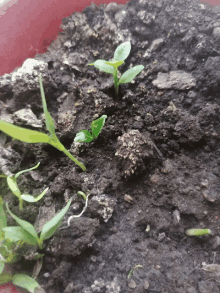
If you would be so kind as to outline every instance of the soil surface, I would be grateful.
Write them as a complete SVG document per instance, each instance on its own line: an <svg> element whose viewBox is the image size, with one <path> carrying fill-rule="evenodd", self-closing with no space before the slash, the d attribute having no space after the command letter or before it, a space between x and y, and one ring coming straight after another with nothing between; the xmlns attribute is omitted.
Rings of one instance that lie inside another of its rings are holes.
<svg viewBox="0 0 220 293"><path fill-rule="evenodd" d="M81 13L75 13L62 21L63 32L44 54L25 61L22 67L9 74L0 77L0 118L31 129L45 131L45 127L39 87L39 73L42 73L48 108L56 123L56 132L60 140L88 169L84 172L62 153L45 144L26 144L12 139L1 133L0 138L1 155L0 163L2 173L11 174L29 168L41 161L39 168L19 177L20 190L36 195L46 187L50 188L46 196L37 204L26 204L23 213L19 212L17 199L10 194L5 182L1 181L2 194L14 213L36 225L38 229L73 197L73 202L61 226L55 235L47 241L44 250L44 264L37 279L47 293L130 293L156 293L220 293L220 145L220 7L205 6L194 0L165 0L161 1L145 0L135 0L123 5L112 4L88 7ZM145 69L131 82L120 86L119 97L115 95L112 77L87 64L99 59L111 60L119 43L131 41L131 53L120 68L122 73L132 66L143 64ZM82 129L90 130L91 122L102 115L107 115L105 126L97 139L90 143L74 143L75 134ZM76 196L78 190L90 195L87 209L82 217L73 219L67 226L68 218L81 212L86 202ZM25 258L16 268L30 273L35 263L28 254ZM212 234L203 236L186 236L185 231L192 228L208 228Z"/></svg>

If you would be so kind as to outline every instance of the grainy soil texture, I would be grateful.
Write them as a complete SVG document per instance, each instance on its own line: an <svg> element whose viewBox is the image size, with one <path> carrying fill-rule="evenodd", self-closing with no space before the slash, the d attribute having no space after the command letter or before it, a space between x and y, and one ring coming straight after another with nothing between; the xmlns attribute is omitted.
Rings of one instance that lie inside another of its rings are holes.
<svg viewBox="0 0 220 293"><path fill-rule="evenodd" d="M28 249L21 252L24 256L14 269L31 274L36 261L32 260L37 253L44 253L43 265L37 279L46 293L204 293L220 293L220 89L220 7L204 5L195 0L133 0L124 5L111 4L98 6L93 4L81 13L75 13L62 21L63 32L49 48L47 53L25 61L22 67L0 77L0 119L31 129L46 132L39 86L39 74L42 74L48 109L55 121L57 135L64 146L86 166L87 172L83 171L61 152L46 144L27 144L0 133L0 165L2 173L13 174L41 163L37 169L21 175L18 180L19 188L26 193L37 195L48 186L50 191L36 204L25 203L23 212L19 211L17 198L11 195L5 181L1 178L2 194L15 214L39 228L64 207L69 198L74 199L58 230L45 244L44 249L28 256ZM120 85L118 97L115 93L112 76L88 65L98 59L111 60L118 45L127 41L131 41L131 53L119 69L121 74L134 65L143 65L144 69L132 82ZM105 125L97 139L89 143L75 143L74 139L78 131L83 129L90 130L91 121L107 114ZM81 217L73 218L67 226L69 216L80 214L85 204L84 198L77 196L78 190L90 195L87 209ZM200 236L187 236L186 229L210 229L211 234ZM9 223L15 224L9 216Z"/></svg>

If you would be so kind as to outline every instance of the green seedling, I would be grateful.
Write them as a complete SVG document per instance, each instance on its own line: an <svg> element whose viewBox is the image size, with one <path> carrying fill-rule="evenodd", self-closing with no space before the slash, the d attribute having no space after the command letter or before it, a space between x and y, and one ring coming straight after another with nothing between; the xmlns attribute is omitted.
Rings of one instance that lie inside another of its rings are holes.
<svg viewBox="0 0 220 293"><path fill-rule="evenodd" d="M47 223L43 227L41 231L40 237L39 238L35 229L32 224L19 218L11 212L8 206L8 203L5 204L9 213L20 226L15 226L7 227L7 219L3 207L3 202L0 196L0 284L6 283L11 281L14 285L22 287L29 291L29 292L34 293L35 288L40 287L34 278L28 276L24 274L18 274L12 275L4 271L6 263L13 263L19 260L22 257L16 253L16 247L21 246L25 243L32 245L37 245L41 250L43 247L43 241L50 238L61 224L63 218L69 207L71 203L71 199L67 204L62 210Z"/></svg>
<svg viewBox="0 0 220 293"><path fill-rule="evenodd" d="M19 127L7 122L0 120L0 130L2 131L13 138L28 143L47 143L51 145L61 151L66 155L73 161L84 171L86 171L86 167L75 158L70 153L61 143L57 137L55 133L55 128L53 120L50 114L47 109L47 106L43 87L41 74L39 80L40 84L40 88L41 94L44 113L46 123L46 127L50 135L45 134L38 131L26 129L26 128Z"/></svg>
<svg viewBox="0 0 220 293"><path fill-rule="evenodd" d="M144 266L137 264L139 265L135 265L133 269L131 269L129 273L127 278L129 279L131 276L132 278L132 276L135 270L136 271L138 269L143 267Z"/></svg>
<svg viewBox="0 0 220 293"><path fill-rule="evenodd" d="M189 229L185 231L185 234L188 236L196 236L209 235L211 234L211 230L209 229Z"/></svg>
<svg viewBox="0 0 220 293"><path fill-rule="evenodd" d="M91 142L92 140L97 138L103 127L105 123L105 121L107 117L107 115L102 115L101 117L93 121L92 121L91 125L92 135L89 131L85 130L81 130L80 132L78 132L74 140L74 142Z"/></svg>
<svg viewBox="0 0 220 293"><path fill-rule="evenodd" d="M118 78L118 67L123 64L125 59L129 56L131 49L131 45L129 41L123 43L117 47L114 53L114 59L109 61L108 61L101 59L97 60L93 63L88 64L93 65L100 70L113 75L115 91L116 91L116 95L118 95L119 85L125 83L131 82L144 68L144 66L142 65L138 65L131 68L122 74L120 78Z"/></svg>
<svg viewBox="0 0 220 293"><path fill-rule="evenodd" d="M7 221L5 213L3 207L3 202L1 196L0 198L0 285L5 283L12 282L14 285L22 287L28 290L29 292L34 293L35 288L40 288L40 285L36 282L34 278L29 277L28 275L22 274L17 274L13 275L10 273L4 270L6 264L10 264L18 261L21 257L21 256L16 253L16 249L18 246L22 246L24 242L23 240L19 240L15 242L9 238L7 238L7 234L5 234L4 230L5 228L9 228L11 227L7 227Z"/></svg>
<svg viewBox="0 0 220 293"><path fill-rule="evenodd" d="M39 196L35 197L31 195L27 194L22 194L18 187L17 180L18 176L22 174L37 168L39 166L40 162L37 165L29 169L24 170L17 173L13 176L0 175L0 177L4 177L7 178L7 183L10 189L14 195L18 197L19 201L19 209L22 210L23 210L23 200L29 202L36 202L38 201L45 195L49 188L46 188Z"/></svg>
<svg viewBox="0 0 220 293"><path fill-rule="evenodd" d="M70 226L70 222L73 218L77 218L81 217L86 210L88 205L88 199L90 195L91 194L86 195L84 192L80 191L78 191L77 194L78 196L82 196L85 201L85 205L82 211L79 215L73 215L68 218L68 226Z"/></svg>

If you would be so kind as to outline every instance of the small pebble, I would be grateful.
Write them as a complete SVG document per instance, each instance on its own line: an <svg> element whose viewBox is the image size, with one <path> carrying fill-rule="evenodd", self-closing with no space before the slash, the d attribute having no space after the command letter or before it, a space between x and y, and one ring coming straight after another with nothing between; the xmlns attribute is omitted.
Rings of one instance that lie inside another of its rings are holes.
<svg viewBox="0 0 220 293"><path fill-rule="evenodd" d="M136 286L136 282L132 279L128 282L128 287L132 289L135 289L137 285Z"/></svg>
<svg viewBox="0 0 220 293"><path fill-rule="evenodd" d="M149 283L150 282L146 281L144 283L144 288L146 291L149 287Z"/></svg>

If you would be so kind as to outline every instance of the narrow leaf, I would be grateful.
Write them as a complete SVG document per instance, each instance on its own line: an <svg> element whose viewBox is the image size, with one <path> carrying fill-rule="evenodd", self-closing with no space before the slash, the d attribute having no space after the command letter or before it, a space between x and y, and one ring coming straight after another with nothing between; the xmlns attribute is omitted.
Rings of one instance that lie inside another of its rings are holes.
<svg viewBox="0 0 220 293"><path fill-rule="evenodd" d="M49 136L43 133L33 130L31 130L13 125L13 124L0 120L0 130L2 131L13 138L27 143L50 143L51 139Z"/></svg>
<svg viewBox="0 0 220 293"><path fill-rule="evenodd" d="M3 271L5 266L5 263L0 261L0 275Z"/></svg>
<svg viewBox="0 0 220 293"><path fill-rule="evenodd" d="M96 60L94 63L94 66L99 69L107 73L114 74L115 72L115 68L113 66L106 64L106 61L104 60L98 59L100 60Z"/></svg>
<svg viewBox="0 0 220 293"><path fill-rule="evenodd" d="M107 115L102 115L101 117L95 120L91 123L92 136L95 138L97 138L105 123L105 121L107 117Z"/></svg>
<svg viewBox="0 0 220 293"><path fill-rule="evenodd" d="M189 229L185 231L185 234L189 236L200 236L204 235L211 234L211 230L209 229Z"/></svg>
<svg viewBox="0 0 220 293"><path fill-rule="evenodd" d="M16 180L12 177L9 177L8 175L7 179L7 183L9 187L15 196L16 195L19 199L21 195L21 193L18 187Z"/></svg>
<svg viewBox="0 0 220 293"><path fill-rule="evenodd" d="M68 204L55 216L47 223L43 226L40 237L40 240L44 241L45 240L51 237L59 226L62 219L69 208L71 203L71 200L69 200Z"/></svg>
<svg viewBox="0 0 220 293"><path fill-rule="evenodd" d="M131 49L131 44L128 40L128 42L125 42L118 46L115 51L114 56L114 60L119 61L123 61L127 58L130 53Z"/></svg>
<svg viewBox="0 0 220 293"><path fill-rule="evenodd" d="M37 231L36 233L35 229L31 223L30 225L30 223L19 218L11 212L8 206L8 204L6 201L6 206L8 211L10 214L21 227L22 227L37 240L38 238Z"/></svg>
<svg viewBox="0 0 220 293"><path fill-rule="evenodd" d="M39 196L35 197L31 195L22 194L21 197L22 199L28 202L36 202L40 200L46 193L49 189L49 187L47 187Z"/></svg>
<svg viewBox="0 0 220 293"><path fill-rule="evenodd" d="M10 241L14 242L21 241L19 240L23 241L28 244L33 245L38 245L38 244L35 238L26 231L23 227L17 226L10 226L12 227L7 227L3 229L5 233L5 239L10 239Z"/></svg>
<svg viewBox="0 0 220 293"><path fill-rule="evenodd" d="M117 69L118 67L124 63L124 61L107 61L109 62L105 62L105 64L110 65Z"/></svg>
<svg viewBox="0 0 220 293"><path fill-rule="evenodd" d="M0 198L0 232L2 232L2 229L7 226L7 220L4 210L3 205L3 201L1 197ZM0 236L0 240L1 242L1 238Z"/></svg>
<svg viewBox="0 0 220 293"><path fill-rule="evenodd" d="M131 82L144 68L144 66L142 65L138 65L136 66L131 68L122 74L121 78L119 80L119 84Z"/></svg>
<svg viewBox="0 0 220 293"><path fill-rule="evenodd" d="M83 130L77 133L75 138L74 141L75 142L89 142L93 140L93 138L90 132L86 130Z"/></svg>
<svg viewBox="0 0 220 293"><path fill-rule="evenodd" d="M23 274L15 274L12 279L12 283L17 286L21 287L27 290L31 293L34 293L35 289L39 287L40 289L40 285L37 282L37 281L27 275Z"/></svg>
<svg viewBox="0 0 220 293"><path fill-rule="evenodd" d="M40 73L39 80L40 86L40 90L41 94L43 107L45 118L46 123L46 127L50 134L53 136L55 135L55 128L52 116L50 114L48 111L46 102L45 95L43 87L42 78L41 74Z"/></svg>
<svg viewBox="0 0 220 293"><path fill-rule="evenodd" d="M15 174L14 178L17 179L18 177L19 176L23 173L30 171L34 169L38 168L39 164L40 166L40 161L37 165L31 168L24 170L21 171Z"/></svg>

